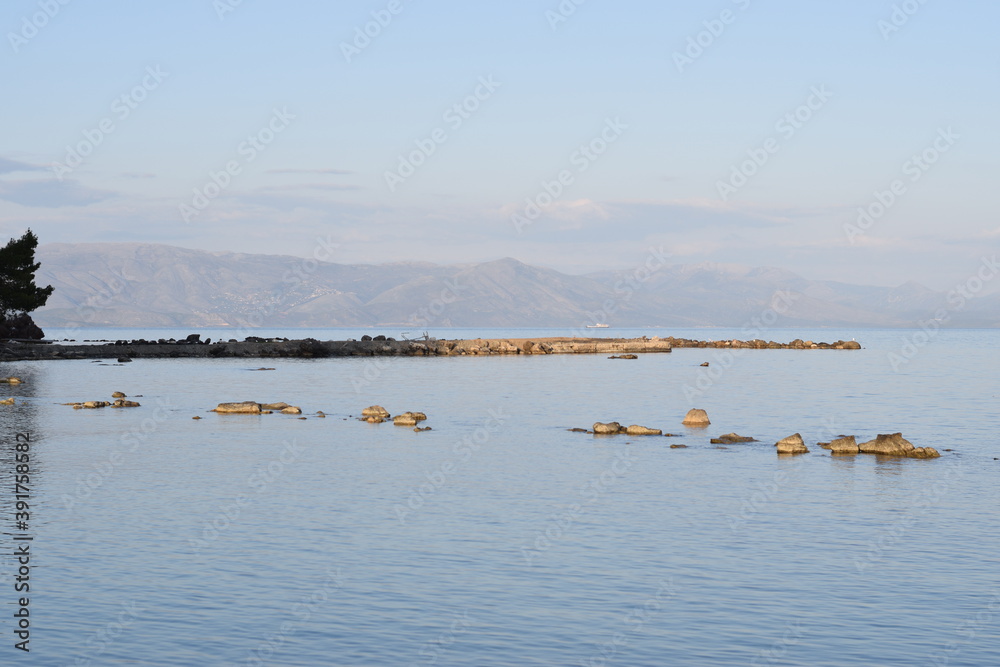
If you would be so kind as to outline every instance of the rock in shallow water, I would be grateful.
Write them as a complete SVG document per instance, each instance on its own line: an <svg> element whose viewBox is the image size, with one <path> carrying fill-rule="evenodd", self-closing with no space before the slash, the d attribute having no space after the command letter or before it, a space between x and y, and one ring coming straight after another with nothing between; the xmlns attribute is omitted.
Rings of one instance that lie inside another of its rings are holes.
<svg viewBox="0 0 1000 667"><path fill-rule="evenodd" d="M781 440L776 443L777 453L791 455L809 453L800 434L796 433Z"/></svg>
<svg viewBox="0 0 1000 667"><path fill-rule="evenodd" d="M711 444L730 444L741 443L756 442L755 438L741 436L735 433L730 433L721 436L718 438L714 438L710 440Z"/></svg>
<svg viewBox="0 0 1000 667"><path fill-rule="evenodd" d="M631 425L627 427L626 432L629 435L654 435L658 436L662 435L662 430L658 429L654 429L639 425Z"/></svg>
<svg viewBox="0 0 1000 667"><path fill-rule="evenodd" d="M622 431L622 426L617 422L612 422L604 423L598 422L593 425L593 430L594 434L616 434Z"/></svg>
<svg viewBox="0 0 1000 667"><path fill-rule="evenodd" d="M711 423L705 410L701 409L690 409L686 415L682 423L688 426L707 426Z"/></svg>
<svg viewBox="0 0 1000 667"><path fill-rule="evenodd" d="M221 403L213 410L218 413L241 414L260 414L262 411L261 405L254 401L237 402Z"/></svg>
<svg viewBox="0 0 1000 667"><path fill-rule="evenodd" d="M833 440L828 447L833 455L855 455L861 452L854 436L846 436Z"/></svg>

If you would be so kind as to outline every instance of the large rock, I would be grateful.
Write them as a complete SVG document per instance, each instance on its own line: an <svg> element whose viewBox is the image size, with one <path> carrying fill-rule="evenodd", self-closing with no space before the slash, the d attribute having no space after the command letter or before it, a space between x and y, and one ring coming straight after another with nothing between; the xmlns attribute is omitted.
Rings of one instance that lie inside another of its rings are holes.
<svg viewBox="0 0 1000 667"><path fill-rule="evenodd" d="M362 415L366 417L376 416L385 419L390 418L390 413L383 407L378 405L374 405L362 410Z"/></svg>
<svg viewBox="0 0 1000 667"><path fill-rule="evenodd" d="M907 456L915 449L914 445L902 437L902 433L895 433L893 434L881 434L877 435L876 439L859 444L859 451L864 453L899 456Z"/></svg>
<svg viewBox="0 0 1000 667"><path fill-rule="evenodd" d="M931 447L922 447L918 448L904 438L900 432L892 434L879 434L875 439L859 445L860 452L891 456L904 456L914 458L937 458L941 456L937 450Z"/></svg>
<svg viewBox="0 0 1000 667"><path fill-rule="evenodd" d="M262 412L263 410L280 411L286 408L290 407L288 403L282 402L276 403L260 404Z"/></svg>
<svg viewBox="0 0 1000 667"><path fill-rule="evenodd" d="M220 403L213 411L218 413L233 414L260 414L262 411L261 405L253 401L246 401L242 402L238 402Z"/></svg>
<svg viewBox="0 0 1000 667"><path fill-rule="evenodd" d="M732 444L741 443L756 442L755 438L740 436L734 432L720 436L719 438L714 438L710 440L711 444Z"/></svg>
<svg viewBox="0 0 1000 667"><path fill-rule="evenodd" d="M621 425L617 422L612 422L604 423L598 422L593 425L593 430L594 434L616 434L622 431Z"/></svg>
<svg viewBox="0 0 1000 667"><path fill-rule="evenodd" d="M407 412L396 416L393 420L393 423L398 426L415 426L419 420L411 413Z"/></svg>
<svg viewBox="0 0 1000 667"><path fill-rule="evenodd" d="M629 435L637 436L646 435L654 435L658 436L662 435L662 430L658 429L654 429L638 425L631 425L627 427L626 432Z"/></svg>
<svg viewBox="0 0 1000 667"><path fill-rule="evenodd" d="M682 423L689 426L707 426L711 423L705 410L701 409L690 409L686 415Z"/></svg>
<svg viewBox="0 0 1000 667"><path fill-rule="evenodd" d="M828 447L833 455L854 455L858 454L860 450L857 442L855 436L846 436L834 440L830 442Z"/></svg>
<svg viewBox="0 0 1000 667"><path fill-rule="evenodd" d="M797 433L776 442L777 454L804 454L809 452L800 434Z"/></svg>

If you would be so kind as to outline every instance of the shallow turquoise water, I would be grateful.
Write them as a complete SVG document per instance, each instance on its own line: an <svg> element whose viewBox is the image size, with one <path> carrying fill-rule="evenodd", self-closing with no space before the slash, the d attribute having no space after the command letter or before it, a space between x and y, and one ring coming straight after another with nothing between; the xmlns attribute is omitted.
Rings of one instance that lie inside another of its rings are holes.
<svg viewBox="0 0 1000 667"><path fill-rule="evenodd" d="M905 363L890 361L913 331L773 331L766 338L860 339L862 351L749 351L732 360L713 350L683 350L621 362L595 356L293 360L140 360L120 366L78 361L6 364L0 372L27 380L0 393L20 397L15 407L0 406L0 531L15 532L11 497L14 432L32 434L31 656L13 650L13 563L3 558L1 662L47 665L94 664L455 665L1000 665L998 498L997 331L940 332ZM813 444L844 432L866 438L891 431L944 452L938 460L834 459ZM350 419L371 403L428 413L429 433ZM205 411L228 400L284 401L302 407L306 417L217 415ZM681 437L597 437L564 430L610 419L662 428ZM136 410L73 410L59 402L109 398L114 390L143 395ZM812 448L808 456L778 459L771 443L798 431ZM717 449L708 438L734 430L762 442ZM714 423L703 431L679 424L690 407L706 408ZM640 334L728 338L740 331L646 331ZM523 333L482 330L483 336ZM14 542L4 533L4 554Z"/></svg>

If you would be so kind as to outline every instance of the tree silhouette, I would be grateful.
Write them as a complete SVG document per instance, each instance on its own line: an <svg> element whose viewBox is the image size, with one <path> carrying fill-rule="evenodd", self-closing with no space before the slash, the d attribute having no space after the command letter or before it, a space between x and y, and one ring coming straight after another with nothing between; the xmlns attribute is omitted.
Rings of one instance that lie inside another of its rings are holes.
<svg viewBox="0 0 1000 667"><path fill-rule="evenodd" d="M35 273L41 265L34 261L35 249L39 239L29 228L20 239L11 239L7 245L0 249L0 322L18 315L28 313L44 305L53 291L52 285L40 289L35 284Z"/></svg>

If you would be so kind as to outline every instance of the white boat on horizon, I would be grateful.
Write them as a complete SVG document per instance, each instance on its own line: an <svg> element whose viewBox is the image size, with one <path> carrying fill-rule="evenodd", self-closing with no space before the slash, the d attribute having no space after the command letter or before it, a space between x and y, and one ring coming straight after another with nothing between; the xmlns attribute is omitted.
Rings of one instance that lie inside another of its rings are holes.
<svg viewBox="0 0 1000 667"><path fill-rule="evenodd" d="M610 325L605 323L596 323L592 325L586 325L586 328L609 328Z"/></svg>

